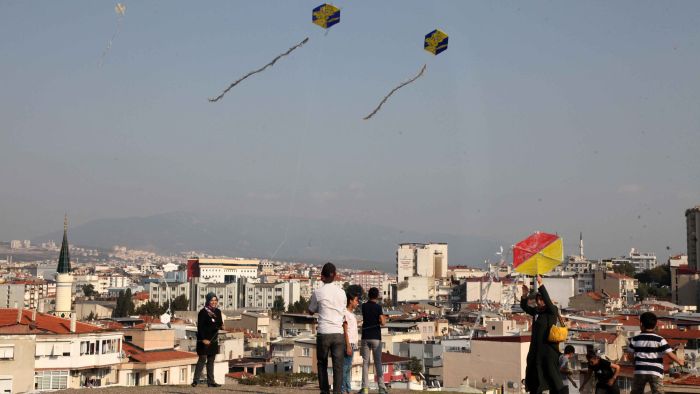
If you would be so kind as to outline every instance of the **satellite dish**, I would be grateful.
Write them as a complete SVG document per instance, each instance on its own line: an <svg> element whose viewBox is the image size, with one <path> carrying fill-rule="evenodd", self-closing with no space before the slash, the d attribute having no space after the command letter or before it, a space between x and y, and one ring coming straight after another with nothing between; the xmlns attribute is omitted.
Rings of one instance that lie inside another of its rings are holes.
<svg viewBox="0 0 700 394"><path fill-rule="evenodd" d="M162 324L169 324L171 320L171 316L170 314L166 312L160 316L160 320Z"/></svg>

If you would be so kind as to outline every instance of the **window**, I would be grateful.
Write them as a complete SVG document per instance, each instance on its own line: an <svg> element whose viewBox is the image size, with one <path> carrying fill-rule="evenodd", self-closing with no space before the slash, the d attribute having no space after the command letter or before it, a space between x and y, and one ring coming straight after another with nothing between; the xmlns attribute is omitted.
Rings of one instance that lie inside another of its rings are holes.
<svg viewBox="0 0 700 394"><path fill-rule="evenodd" d="M127 375L127 386L139 386L140 377L140 373L128 372Z"/></svg>
<svg viewBox="0 0 700 394"><path fill-rule="evenodd" d="M166 370L162 372L162 384L166 385L167 383L168 385L169 372L170 371Z"/></svg>
<svg viewBox="0 0 700 394"><path fill-rule="evenodd" d="M14 359L14 346L8 346L2 345L4 346L0 346L0 360L10 360Z"/></svg>
<svg viewBox="0 0 700 394"><path fill-rule="evenodd" d="M181 369L180 367L180 383L187 382L187 369L186 367L182 367Z"/></svg>
<svg viewBox="0 0 700 394"><path fill-rule="evenodd" d="M310 348L302 348L302 356L305 357L310 357Z"/></svg>
<svg viewBox="0 0 700 394"><path fill-rule="evenodd" d="M311 366L300 366L299 368L299 372L302 373L312 373Z"/></svg>
<svg viewBox="0 0 700 394"><path fill-rule="evenodd" d="M153 374L152 372L148 374L148 385L153 385L154 383L154 372Z"/></svg>
<svg viewBox="0 0 700 394"><path fill-rule="evenodd" d="M35 390L52 390L67 389L68 371L39 371L35 373Z"/></svg>
<svg viewBox="0 0 700 394"><path fill-rule="evenodd" d="M384 364L382 366L382 372L383 374L387 374L389 372L388 365Z"/></svg>

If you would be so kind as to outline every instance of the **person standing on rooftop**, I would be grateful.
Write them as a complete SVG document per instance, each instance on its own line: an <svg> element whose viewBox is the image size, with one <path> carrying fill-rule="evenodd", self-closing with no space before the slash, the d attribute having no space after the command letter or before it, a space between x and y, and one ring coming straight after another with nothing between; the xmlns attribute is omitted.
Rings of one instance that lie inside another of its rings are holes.
<svg viewBox="0 0 700 394"><path fill-rule="evenodd" d="M219 387L222 385L215 383L214 372L214 364L216 355L219 353L218 331L223 328L223 323L222 314L218 306L218 299L214 293L211 292L206 295L206 304L200 311L198 315L197 334L197 341L196 350L199 357L193 378L192 387L196 387L199 382L200 377L205 364L206 365L208 387Z"/></svg>
<svg viewBox="0 0 700 394"><path fill-rule="evenodd" d="M559 344L550 342L548 338L549 333L558 320L558 310L551 300L539 274L537 277L538 291L535 295L535 306L529 306L528 301L529 289L524 283L522 287L521 307L523 311L533 317L531 340L527 356L525 385L528 392L539 394L546 390L552 393L564 394L568 392L568 388L562 381L559 369Z"/></svg>
<svg viewBox="0 0 700 394"><path fill-rule="evenodd" d="M363 359L362 389L360 394L367 394L369 391L369 371L370 355L372 356L375 366L375 374L380 394L383 394L388 392L384 379L381 357L382 352L381 327L386 324L386 315L383 314L382 306L377 302L379 298L379 288L373 287L368 292L368 301L362 305L362 313L363 317L361 347L361 355Z"/></svg>
<svg viewBox="0 0 700 394"><path fill-rule="evenodd" d="M672 349L664 338L655 333L657 321L657 316L651 312L645 312L640 317L640 323L641 333L630 339L626 352L633 354L635 368L631 392L633 394L640 394L644 393L645 387L648 382L652 394L663 393L663 377L664 371L663 358L667 355L674 361L682 366L684 361L674 354Z"/></svg>
<svg viewBox="0 0 700 394"><path fill-rule="evenodd" d="M333 394L340 394L343 380L343 368L346 345L343 327L347 302L346 294L341 288L333 283L336 277L336 267L330 261L323 266L320 277L324 284L312 293L308 309L309 314L318 313L318 324L316 344L317 348L317 366L319 383L321 394L330 394L330 384L328 376L328 361L329 353L332 359L333 375Z"/></svg>

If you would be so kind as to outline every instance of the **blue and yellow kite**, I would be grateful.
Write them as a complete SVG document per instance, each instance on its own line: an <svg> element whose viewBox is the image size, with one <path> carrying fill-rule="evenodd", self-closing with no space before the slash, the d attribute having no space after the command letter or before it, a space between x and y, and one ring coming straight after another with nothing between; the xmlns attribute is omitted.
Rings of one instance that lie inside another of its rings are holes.
<svg viewBox="0 0 700 394"><path fill-rule="evenodd" d="M340 9L330 4L325 3L313 9L312 16L312 22L317 25L327 29L340 22Z"/></svg>
<svg viewBox="0 0 700 394"><path fill-rule="evenodd" d="M436 29L425 36L424 45L424 49L430 52L435 55L437 55L446 50L448 46L448 35L440 30Z"/></svg>

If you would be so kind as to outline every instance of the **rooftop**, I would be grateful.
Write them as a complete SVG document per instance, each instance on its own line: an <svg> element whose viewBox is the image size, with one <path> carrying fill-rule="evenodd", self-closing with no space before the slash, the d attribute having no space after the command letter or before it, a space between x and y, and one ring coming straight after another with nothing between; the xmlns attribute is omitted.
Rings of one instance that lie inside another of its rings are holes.
<svg viewBox="0 0 700 394"><path fill-rule="evenodd" d="M36 312L36 320L32 320L33 310L22 310L22 316L18 324L18 309L12 308L10 309L0 309L0 334L71 334L70 328L71 324L71 320L57 317L52 315ZM76 322L76 328L75 333L82 334L104 331L104 328L80 322Z"/></svg>
<svg viewBox="0 0 700 394"><path fill-rule="evenodd" d="M198 357L196 353L167 349L169 350L162 350L146 351L128 342L123 342L123 350L133 362L147 363L152 362L168 361L182 359L197 359Z"/></svg>

